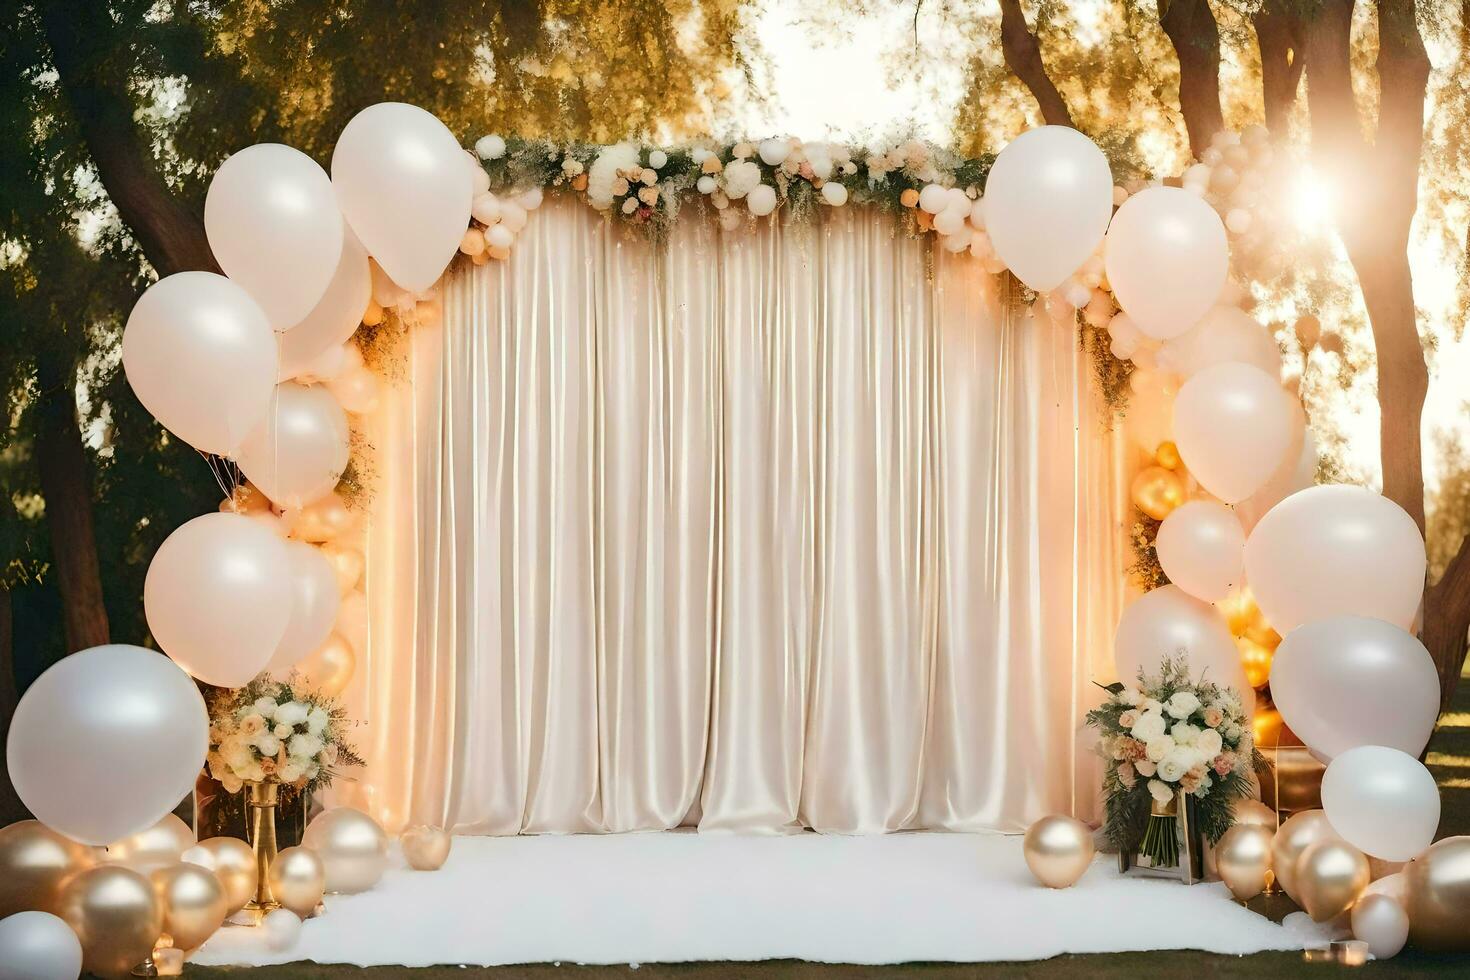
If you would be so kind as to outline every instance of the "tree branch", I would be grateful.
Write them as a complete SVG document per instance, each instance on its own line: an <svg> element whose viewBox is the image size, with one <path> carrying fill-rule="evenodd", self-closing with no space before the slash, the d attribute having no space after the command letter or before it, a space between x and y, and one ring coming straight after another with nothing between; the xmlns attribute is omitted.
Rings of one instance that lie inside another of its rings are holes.
<svg viewBox="0 0 1470 980"><path fill-rule="evenodd" d="M1305 61L1305 53L1300 21L1284 0L1266 0L1252 18L1260 52L1264 109L1266 126L1274 136L1285 137L1289 114L1296 100Z"/></svg>
<svg viewBox="0 0 1470 980"><path fill-rule="evenodd" d="M1047 124L1074 127L1071 115L1062 96L1047 73L1042 59L1038 40L1028 27L1019 0L1000 0L1002 49L1007 66L1026 86L1038 103L1044 120Z"/></svg>
<svg viewBox="0 0 1470 980"><path fill-rule="evenodd" d="M176 198L157 169L145 136L136 124L125 69L116 64L117 53L127 48L118 39L106 4L83 0L55 0L42 6L42 21L62 87L107 194L133 233L147 259L162 276L185 270L218 271L200 219Z"/></svg>
<svg viewBox="0 0 1470 980"><path fill-rule="evenodd" d="M1180 65L1179 83L1180 105L1194 156L1198 159L1208 147L1213 136L1224 128L1219 86L1220 42L1218 27L1207 0L1157 0L1161 26L1172 44Z"/></svg>

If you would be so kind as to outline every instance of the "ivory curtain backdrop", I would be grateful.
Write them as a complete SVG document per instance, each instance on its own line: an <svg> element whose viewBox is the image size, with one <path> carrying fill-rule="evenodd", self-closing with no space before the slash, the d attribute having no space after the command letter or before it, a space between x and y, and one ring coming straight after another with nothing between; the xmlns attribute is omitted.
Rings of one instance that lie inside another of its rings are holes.
<svg viewBox="0 0 1470 980"><path fill-rule="evenodd" d="M814 222L769 224L729 235L701 215L684 215L663 247L648 243L575 201L556 197L534 215L510 262L458 269L445 282L442 326L411 330L395 358L395 379L368 425L376 478L368 529L369 644L348 695L369 764L360 783L342 785L337 798L369 809L391 829L423 821L466 833L613 832L697 825L701 831L870 833L908 829L1017 830L1044 812L1092 813L1097 780L1077 731L1107 656L1123 592L1121 442L1105 425L1074 330L1032 315L974 261L943 254L874 208L831 209Z"/></svg>

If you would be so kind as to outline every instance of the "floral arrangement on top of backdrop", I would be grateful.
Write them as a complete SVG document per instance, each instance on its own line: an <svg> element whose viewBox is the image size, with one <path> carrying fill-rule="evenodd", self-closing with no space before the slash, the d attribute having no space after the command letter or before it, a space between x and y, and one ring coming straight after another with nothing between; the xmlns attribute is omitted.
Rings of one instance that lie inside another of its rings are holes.
<svg viewBox="0 0 1470 980"><path fill-rule="evenodd" d="M1164 663L1156 676L1139 675L1136 684L1114 684L1106 703L1088 713L1085 721L1101 733L1100 750L1107 760L1103 785L1105 800L1105 832L1112 843L1124 851L1138 849L1163 866L1172 866L1177 859L1177 843L1170 806L1181 791L1194 801L1198 828L1213 844L1231 827L1234 802L1251 795L1250 773L1266 762L1254 745L1250 722L1238 692L1206 680L1192 681L1187 660L1181 657Z"/></svg>
<svg viewBox="0 0 1470 980"><path fill-rule="evenodd" d="M209 699L209 750L206 760L209 772L230 793L239 792L245 783L274 781L302 793L327 787L344 767L364 764L347 737L348 722L345 708L331 696L262 675L239 689L214 689Z"/></svg>

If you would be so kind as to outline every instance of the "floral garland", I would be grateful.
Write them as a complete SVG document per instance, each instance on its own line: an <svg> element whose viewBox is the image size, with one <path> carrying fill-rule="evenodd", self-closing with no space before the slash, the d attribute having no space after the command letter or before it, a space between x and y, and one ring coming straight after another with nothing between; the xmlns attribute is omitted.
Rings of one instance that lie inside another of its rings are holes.
<svg viewBox="0 0 1470 980"><path fill-rule="evenodd" d="M1167 805L1179 790L1193 800L1199 828L1213 844L1231 827L1234 801L1253 795L1249 776L1266 761L1255 747L1250 723L1238 692L1206 680L1192 681L1186 659L1182 657L1165 662L1156 678L1140 674L1135 685L1111 685L1107 702L1087 714L1085 723L1101 732L1100 750L1107 762L1103 785L1108 840L1124 851L1136 849L1144 841L1154 804Z"/></svg>

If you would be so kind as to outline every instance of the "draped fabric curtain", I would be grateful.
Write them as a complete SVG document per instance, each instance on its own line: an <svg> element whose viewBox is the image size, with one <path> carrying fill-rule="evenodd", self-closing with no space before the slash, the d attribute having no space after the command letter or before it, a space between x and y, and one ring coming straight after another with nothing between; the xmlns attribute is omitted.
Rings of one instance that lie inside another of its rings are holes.
<svg viewBox="0 0 1470 980"><path fill-rule="evenodd" d="M906 233L890 215L857 206L727 234L702 215L686 214L657 245L563 197L538 209L508 262L456 269L445 281L443 323L411 330L390 359L388 392L366 426L375 476L368 530L369 643L348 695L369 767L338 794L394 827L426 821L465 833L617 832L695 825L703 832L1015 830L1045 812L1093 813L1096 779L1078 732L1122 599L1120 442L1108 429L1072 326L1032 317L1005 281Z"/></svg>

